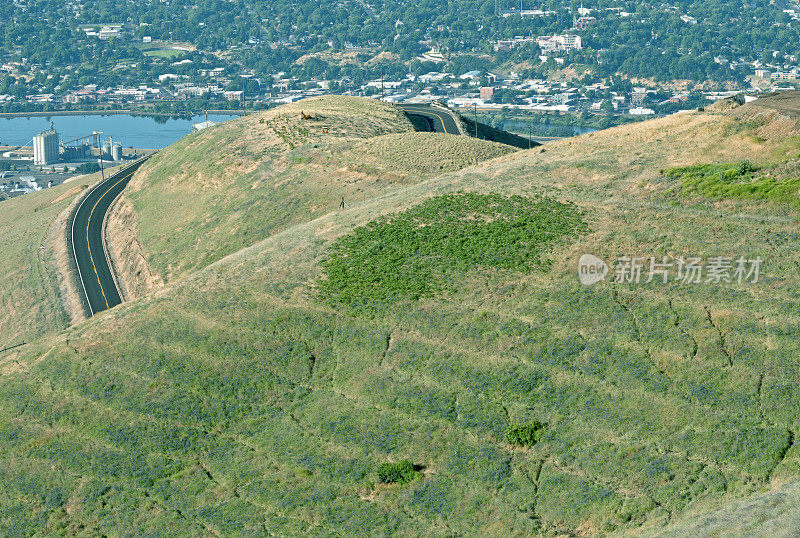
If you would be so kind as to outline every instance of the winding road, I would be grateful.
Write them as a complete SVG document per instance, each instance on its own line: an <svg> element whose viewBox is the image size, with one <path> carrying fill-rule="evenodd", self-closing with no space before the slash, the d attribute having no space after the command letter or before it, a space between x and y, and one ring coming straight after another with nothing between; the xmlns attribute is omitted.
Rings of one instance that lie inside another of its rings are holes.
<svg viewBox="0 0 800 538"><path fill-rule="evenodd" d="M73 213L69 239L73 256L77 269L80 290L91 316L122 303L121 295L112 272L103 234L104 218L113 202L123 190L133 175L147 158L144 158L122 169L95 186L91 190L78 205Z"/></svg>
<svg viewBox="0 0 800 538"><path fill-rule="evenodd" d="M432 131L458 135L462 134L453 116L445 110L439 109L426 104L400 104L400 108L410 115L420 116L426 119Z"/></svg>

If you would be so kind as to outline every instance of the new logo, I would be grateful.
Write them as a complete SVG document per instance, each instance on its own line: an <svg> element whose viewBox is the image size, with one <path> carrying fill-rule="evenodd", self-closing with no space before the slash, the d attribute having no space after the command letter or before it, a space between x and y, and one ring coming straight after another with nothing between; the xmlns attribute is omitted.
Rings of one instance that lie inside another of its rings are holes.
<svg viewBox="0 0 800 538"><path fill-rule="evenodd" d="M578 269L578 273L579 281L584 285L592 285L605 279L609 271L609 267L602 259L590 254L583 254L579 260Z"/></svg>

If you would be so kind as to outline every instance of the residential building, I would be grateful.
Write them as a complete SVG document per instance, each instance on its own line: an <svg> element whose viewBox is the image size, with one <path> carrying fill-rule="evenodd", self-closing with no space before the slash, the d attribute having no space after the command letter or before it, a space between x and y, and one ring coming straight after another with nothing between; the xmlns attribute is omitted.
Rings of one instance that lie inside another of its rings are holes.
<svg viewBox="0 0 800 538"><path fill-rule="evenodd" d="M244 91L237 90L235 91L225 91L223 95L225 99L233 101L238 101L245 102L245 96Z"/></svg>

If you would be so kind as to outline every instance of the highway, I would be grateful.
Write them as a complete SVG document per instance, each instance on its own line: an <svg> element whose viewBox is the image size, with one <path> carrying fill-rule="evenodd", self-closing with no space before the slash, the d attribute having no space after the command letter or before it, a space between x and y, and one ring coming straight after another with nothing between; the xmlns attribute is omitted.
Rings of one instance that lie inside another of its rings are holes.
<svg viewBox="0 0 800 538"><path fill-rule="evenodd" d="M400 108L408 114L413 115L420 116L426 119L432 131L458 135L461 133L452 115L443 110L435 108L426 104L400 104Z"/></svg>
<svg viewBox="0 0 800 538"><path fill-rule="evenodd" d="M77 269L80 291L91 315L110 308L122 302L121 296L112 273L103 235L103 224L105 215L113 202L122 191L138 168L147 159L145 158L117 172L92 188L79 204L73 213L69 237L70 244Z"/></svg>

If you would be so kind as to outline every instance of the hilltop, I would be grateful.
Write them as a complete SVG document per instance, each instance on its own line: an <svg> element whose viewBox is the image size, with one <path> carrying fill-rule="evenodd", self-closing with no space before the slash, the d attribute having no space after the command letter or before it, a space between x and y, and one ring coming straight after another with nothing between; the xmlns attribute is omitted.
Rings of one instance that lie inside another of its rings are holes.
<svg viewBox="0 0 800 538"><path fill-rule="evenodd" d="M791 118L750 108L680 114L518 151L489 142L419 132L391 107L370 101L326 98L252 116L188 137L143 166L117 210L129 236L115 248L132 248L157 285L137 287L137 298L63 331L51 330L28 345L0 357L0 455L3 461L0 525L15 532L110 534L122 527L136 533L205 534L646 534L690 519L800 478L797 446L798 252L796 168L800 146ZM618 257L740 256L765 260L760 282L684 284L679 281L581 285L575 275L579 257L589 252L611 263ZM25 203L44 202L41 192Z"/></svg>
<svg viewBox="0 0 800 538"><path fill-rule="evenodd" d="M349 208L391 191L510 152L514 148L470 138L416 132L413 122L400 109L374 100L321 97L244 117L188 137L150 159L125 192L122 204L130 203L136 215L136 238L153 270L167 281L203 267L290 226L322 216L336 209L343 199Z"/></svg>

